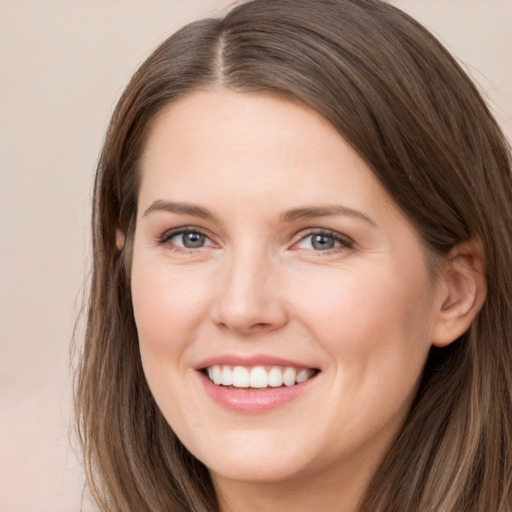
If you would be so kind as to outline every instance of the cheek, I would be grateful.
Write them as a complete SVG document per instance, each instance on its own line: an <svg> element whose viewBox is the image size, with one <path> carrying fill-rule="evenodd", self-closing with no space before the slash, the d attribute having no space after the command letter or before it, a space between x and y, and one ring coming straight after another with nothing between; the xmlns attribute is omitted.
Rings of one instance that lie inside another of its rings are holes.
<svg viewBox="0 0 512 512"><path fill-rule="evenodd" d="M304 281L294 290L297 301L297 317L301 317L311 336L328 357L325 375L330 379L325 401L330 404L331 421L326 423L334 426L329 435L334 435L338 429L343 431L347 439L353 439L355 445L371 438L379 439L379 432L393 434L402 422L414 396L430 346L428 325L429 305L429 283L422 272L404 273L399 279L396 273L367 270L363 272L347 272L323 278L317 275L313 285Z"/></svg>
<svg viewBox="0 0 512 512"><path fill-rule="evenodd" d="M207 309L209 282L205 275L200 279L197 271L191 274L159 263L155 265L141 259L134 259L132 270L132 298L142 363L147 382L158 405L168 422L178 432L189 432L201 426L201 417L190 413L195 410L192 405L197 398L190 392L190 386L183 385L191 378L190 369L189 351L197 338L199 325L204 320Z"/></svg>
<svg viewBox="0 0 512 512"><path fill-rule="evenodd" d="M348 367L353 368L353 364L379 364L393 359L397 365L405 360L418 359L417 363L421 365L430 345L429 332L431 310L430 303L431 294L428 276L422 267L414 268L403 266L400 271L392 268L372 267L363 268L356 272L349 269L343 272L317 273L314 278L295 282L293 294L297 299L297 316L302 318L310 328L315 339L336 359L341 359Z"/></svg>
<svg viewBox="0 0 512 512"><path fill-rule="evenodd" d="M132 298L136 325L143 359L153 355L157 358L174 358L186 348L187 344L191 342L194 331L204 318L206 312L210 287L206 278L200 276L198 272L177 271L171 267L161 263L157 265L135 259L132 268Z"/></svg>

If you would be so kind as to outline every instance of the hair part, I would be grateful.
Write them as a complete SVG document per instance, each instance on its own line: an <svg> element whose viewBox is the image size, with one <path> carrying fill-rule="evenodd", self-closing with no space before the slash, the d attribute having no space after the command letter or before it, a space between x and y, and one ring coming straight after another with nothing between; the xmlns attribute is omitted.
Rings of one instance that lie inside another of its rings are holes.
<svg viewBox="0 0 512 512"><path fill-rule="evenodd" d="M431 350L418 394L401 432L380 465L360 506L361 512L394 512L401 510L456 512L504 512L512 510L512 343L512 298L506 285L512 281L512 192L510 148L474 85L451 56L431 34L401 11L379 0L253 0L236 7L223 19L198 21L183 28L160 45L135 74L120 99L112 117L98 165L94 191L92 228L93 264L85 341L76 382L76 418L85 455L88 485L102 510L113 512L129 510L214 512L219 508L208 470L183 447L159 411L145 380L140 359L130 291L131 252L136 223L141 154L154 121L168 104L193 91L218 86L245 93L260 92L284 96L309 106L329 121L366 162L384 187L415 226L429 254L443 256L456 245L474 238L482 241L487 259L488 298L469 331L448 348ZM121 252L116 245L116 229L122 232L126 240Z"/></svg>

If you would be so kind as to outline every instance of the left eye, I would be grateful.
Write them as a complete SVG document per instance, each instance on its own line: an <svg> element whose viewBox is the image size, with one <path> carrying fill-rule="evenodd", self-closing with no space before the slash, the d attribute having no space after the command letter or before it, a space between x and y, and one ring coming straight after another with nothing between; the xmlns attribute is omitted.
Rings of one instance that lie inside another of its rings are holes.
<svg viewBox="0 0 512 512"><path fill-rule="evenodd" d="M193 231L182 231L184 232L177 233L169 237L167 241L176 246L190 249L199 248L209 245L211 245L211 241L203 234L199 232Z"/></svg>
<svg viewBox="0 0 512 512"><path fill-rule="evenodd" d="M318 251L322 251L329 250L341 246L341 242L331 235L318 233L316 234L312 234L305 237L297 244L297 247L301 249L312 249Z"/></svg>

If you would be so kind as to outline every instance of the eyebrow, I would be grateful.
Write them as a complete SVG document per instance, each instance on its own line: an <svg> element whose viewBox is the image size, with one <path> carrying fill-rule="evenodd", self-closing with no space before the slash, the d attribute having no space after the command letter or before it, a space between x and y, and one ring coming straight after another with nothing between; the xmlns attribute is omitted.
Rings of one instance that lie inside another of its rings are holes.
<svg viewBox="0 0 512 512"><path fill-rule="evenodd" d="M331 216L347 216L362 220L374 227L378 227L376 222L363 212L343 206L336 205L332 206L310 207L291 209L283 213L281 217L282 221L287 222L292 222L297 220L308 219Z"/></svg>
<svg viewBox="0 0 512 512"><path fill-rule="evenodd" d="M282 222L289 223L299 220L331 216L347 216L362 220L368 223L373 227L377 227L376 222L362 212L343 206L335 205L333 206L306 207L290 209L284 212L280 217ZM179 214L183 214L213 221L217 220L214 214L207 209L193 204L178 202L172 202L161 200L156 200L144 211L143 216L144 217L155 211L165 211Z"/></svg>
<svg viewBox="0 0 512 512"><path fill-rule="evenodd" d="M192 204L177 202L170 202L162 200L155 201L144 211L143 216L144 217L155 211L164 211L198 217L203 219L216 220L215 216L207 209Z"/></svg>

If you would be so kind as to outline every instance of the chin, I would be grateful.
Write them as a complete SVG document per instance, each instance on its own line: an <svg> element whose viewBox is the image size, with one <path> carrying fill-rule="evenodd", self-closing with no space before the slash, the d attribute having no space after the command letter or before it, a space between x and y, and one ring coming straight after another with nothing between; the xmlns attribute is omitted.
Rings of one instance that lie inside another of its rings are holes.
<svg viewBox="0 0 512 512"><path fill-rule="evenodd" d="M237 457L228 457L221 461L215 461L211 466L207 466L212 475L226 479L254 483L280 483L294 479L300 476L303 472L303 468L297 464L297 460L287 460L276 454L267 456L263 454L250 460L241 460Z"/></svg>
<svg viewBox="0 0 512 512"><path fill-rule="evenodd" d="M240 436L239 442L232 440L228 441L218 441L213 451L210 447L203 449L191 450L194 456L203 462L212 474L226 479L258 483L276 483L292 479L304 473L309 466L306 460L307 454L298 443L287 443L286 438L280 436L279 440L272 436L260 436L251 434L250 437L255 437L252 441ZM289 450L285 449L288 444Z"/></svg>

